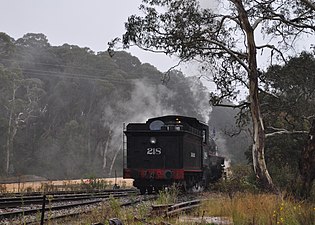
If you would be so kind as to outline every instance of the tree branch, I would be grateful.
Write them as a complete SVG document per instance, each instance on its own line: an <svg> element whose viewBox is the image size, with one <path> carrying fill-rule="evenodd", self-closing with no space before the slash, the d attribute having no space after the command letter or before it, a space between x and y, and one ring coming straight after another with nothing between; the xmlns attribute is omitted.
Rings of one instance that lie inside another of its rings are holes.
<svg viewBox="0 0 315 225"><path fill-rule="evenodd" d="M260 88L258 88L259 91L274 97L278 99L279 99L279 96L276 95L272 93L266 91Z"/></svg>
<svg viewBox="0 0 315 225"><path fill-rule="evenodd" d="M223 44L217 41L213 40L209 40L209 42L218 46L225 50L228 54L232 56L237 62L239 62L242 67L248 72L249 72L249 69L247 65L240 59L235 52L228 48Z"/></svg>
<svg viewBox="0 0 315 225"><path fill-rule="evenodd" d="M250 103L249 102L246 102L242 103L238 105L220 104L222 103L213 104L213 106L224 107L236 109L237 108L244 108L249 107Z"/></svg>
<svg viewBox="0 0 315 225"><path fill-rule="evenodd" d="M294 131L289 131L285 129L272 127L268 127L268 129L271 129L276 131L274 132L265 134L266 139L268 137L277 136L275 135L290 134L308 134L308 131L298 131L292 130Z"/></svg>
<svg viewBox="0 0 315 225"><path fill-rule="evenodd" d="M312 10L315 11L315 4L308 0L299 0L302 2L306 5Z"/></svg>
<svg viewBox="0 0 315 225"><path fill-rule="evenodd" d="M286 60L282 52L273 45L265 44L267 45L256 46L257 49L261 49L268 48L272 49L273 52L273 50L276 51L280 55L284 62L286 62Z"/></svg>

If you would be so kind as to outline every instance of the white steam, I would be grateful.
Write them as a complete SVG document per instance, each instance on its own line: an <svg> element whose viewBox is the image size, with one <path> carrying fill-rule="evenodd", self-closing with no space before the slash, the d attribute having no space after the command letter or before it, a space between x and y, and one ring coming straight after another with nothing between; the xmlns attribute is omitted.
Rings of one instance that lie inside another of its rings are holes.
<svg viewBox="0 0 315 225"><path fill-rule="evenodd" d="M229 152L227 146L226 139L225 139L223 134L220 132L216 132L216 136L214 137L214 141L215 141L218 147L218 153L219 155L223 155L229 158L230 158Z"/></svg>
<svg viewBox="0 0 315 225"><path fill-rule="evenodd" d="M149 118L169 114L174 114L175 112L173 109L163 106L163 100L171 98L175 94L163 85L159 84L157 85L153 85L148 83L144 80L135 80L135 87L131 95L131 99L127 102L123 103L123 108L126 113L125 117L125 121L136 122L145 122Z"/></svg>
<svg viewBox="0 0 315 225"><path fill-rule="evenodd" d="M205 88L202 83L198 77L190 77L191 82L190 83L190 88L193 94L193 98L197 100L198 106L197 104L198 114L200 114L202 118L200 118L201 120L207 124L208 124L210 117L210 116L212 109L209 102L209 95L206 94L207 92Z"/></svg>
<svg viewBox="0 0 315 225"><path fill-rule="evenodd" d="M134 80L134 88L131 93L131 98L127 100L122 100L115 103L115 107L108 105L105 108L103 114L103 125L110 130L110 137L107 141L108 143L104 144L102 152L103 152L103 165L106 175L113 176L113 167L117 157L118 153L122 151L122 146L123 124L131 122L135 123L139 122L144 123L148 118L160 116L168 114L177 114L173 109L164 106L163 101L172 97L174 93L161 84L157 85L150 84L144 80ZM117 114L117 107L119 112Z"/></svg>

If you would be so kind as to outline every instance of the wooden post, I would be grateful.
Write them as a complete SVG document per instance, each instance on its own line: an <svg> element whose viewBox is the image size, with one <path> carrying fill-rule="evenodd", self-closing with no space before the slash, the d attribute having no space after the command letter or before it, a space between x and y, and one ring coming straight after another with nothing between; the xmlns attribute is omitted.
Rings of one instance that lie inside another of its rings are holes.
<svg viewBox="0 0 315 225"><path fill-rule="evenodd" d="M44 225L44 218L45 214L44 216L45 212L45 208L46 196L44 193L43 198L42 208L41 215L41 221L40 225Z"/></svg>

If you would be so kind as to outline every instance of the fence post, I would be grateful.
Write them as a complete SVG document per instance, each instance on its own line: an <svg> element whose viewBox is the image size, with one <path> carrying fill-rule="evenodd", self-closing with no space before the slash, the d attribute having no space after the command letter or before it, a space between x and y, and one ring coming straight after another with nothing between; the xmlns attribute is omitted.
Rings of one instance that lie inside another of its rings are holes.
<svg viewBox="0 0 315 225"><path fill-rule="evenodd" d="M42 208L41 215L41 221L40 225L44 225L44 221L45 211L46 195L44 193L43 198Z"/></svg>

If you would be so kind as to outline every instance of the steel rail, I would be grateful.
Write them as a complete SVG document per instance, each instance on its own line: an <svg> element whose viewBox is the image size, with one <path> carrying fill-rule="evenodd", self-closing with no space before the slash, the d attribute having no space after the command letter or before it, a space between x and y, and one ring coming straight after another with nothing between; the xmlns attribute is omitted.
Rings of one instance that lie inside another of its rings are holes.
<svg viewBox="0 0 315 225"><path fill-rule="evenodd" d="M57 210L70 208L78 206L81 206L89 204L93 204L98 203L106 199L110 198L110 196L113 196L115 198L128 196L131 193L129 192L126 193L110 194L106 196L105 196L101 199L86 201L87 202L73 203L64 205L56 206L51 206L47 208L45 208L45 211L52 211ZM38 208L25 210L20 210L12 212L10 212L0 213L0 219L6 218L10 218L21 215L27 215L35 213L42 211L42 208L40 207L36 207ZM64 201L71 201L68 199L64 199ZM94 198L98 198L100 197L96 197ZM42 199L41 204L43 201Z"/></svg>
<svg viewBox="0 0 315 225"><path fill-rule="evenodd" d="M184 211L191 210L200 206L201 204L201 200L197 199L198 200L186 201L188 202L183 202L173 205L169 207L167 213L166 211L165 216L172 216L178 214L180 212Z"/></svg>
<svg viewBox="0 0 315 225"><path fill-rule="evenodd" d="M109 193L102 194L98 193L97 195L93 194L94 195L85 195L65 196L61 196L49 197L48 195L45 201L47 203L51 203L67 201L75 201L92 199L99 198L107 198L113 194ZM42 196L39 196L35 198L23 199L12 199L8 201L0 202L0 209L10 208L19 207L35 204L40 204L44 201ZM124 196L130 193L119 192L116 193L114 193L115 197L120 195Z"/></svg>
<svg viewBox="0 0 315 225"><path fill-rule="evenodd" d="M197 199L198 200L187 201L172 205L167 204L165 205L153 205L152 208L153 215L156 214L160 214L158 215L164 214L164 217L167 217L175 215L183 211L191 210L200 206L201 204L201 200Z"/></svg>
<svg viewBox="0 0 315 225"><path fill-rule="evenodd" d="M136 193L138 192L134 189L130 189L132 190L126 190L100 192L94 192L78 194L64 194L56 193L49 195L46 194L47 198L46 202L50 202L48 201L55 202L65 201L76 200L81 200L95 198L103 198L113 194L120 195L118 194L132 193ZM16 207L20 206L24 206L32 204L38 204L42 202L43 195L35 195L37 196L32 196L12 197L8 197L0 198L0 209Z"/></svg>
<svg viewBox="0 0 315 225"><path fill-rule="evenodd" d="M72 213L68 213L61 215L50 216L49 218L45 218L45 221L52 220L56 220L64 218L72 217L83 214L81 213L83 212L70 212ZM142 200L133 200L125 203L121 203L120 206L121 207L126 207L134 205L141 202L146 201L152 200L157 198L157 196L153 196ZM38 223L38 221L28 221L30 222L26 222L26 224L31 225L37 225ZM86 213L90 211L92 211L92 209L91 209L87 211L85 209L84 213Z"/></svg>

